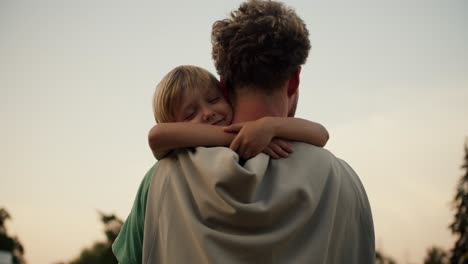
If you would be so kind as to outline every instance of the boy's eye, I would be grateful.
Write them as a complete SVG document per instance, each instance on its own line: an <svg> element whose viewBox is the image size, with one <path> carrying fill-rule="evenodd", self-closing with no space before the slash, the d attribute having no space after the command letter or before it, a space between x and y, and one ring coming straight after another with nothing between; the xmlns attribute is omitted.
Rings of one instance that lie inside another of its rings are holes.
<svg viewBox="0 0 468 264"><path fill-rule="evenodd" d="M193 119L193 118L195 115L195 111L191 111L189 114L188 113L184 119L185 120L187 121Z"/></svg>
<svg viewBox="0 0 468 264"><path fill-rule="evenodd" d="M217 103L220 99L220 97L216 97L211 99L207 102L214 104L212 103Z"/></svg>

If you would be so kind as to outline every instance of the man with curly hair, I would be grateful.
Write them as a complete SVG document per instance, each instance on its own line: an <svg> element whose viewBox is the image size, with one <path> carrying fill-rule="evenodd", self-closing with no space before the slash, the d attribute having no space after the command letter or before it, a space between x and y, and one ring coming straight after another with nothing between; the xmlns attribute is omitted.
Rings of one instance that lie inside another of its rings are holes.
<svg viewBox="0 0 468 264"><path fill-rule="evenodd" d="M374 231L371 210L365 190L358 177L349 165L325 149L303 143L293 142L294 151L287 159L274 160L261 153L250 160L243 160L231 149L222 147L208 148L198 147L194 151L182 150L171 158L162 159L148 172L141 186L133 208L113 248L120 263L352 263L374 263L375 251ZM306 61L310 48L307 28L294 10L279 2L271 1L250 0L245 2L226 19L215 22L212 31L213 57L217 71L234 107L234 123L238 123L238 138L249 141L249 131L242 124L267 116L285 117L294 115L298 99L301 67ZM232 149L236 150L236 145L231 145Z"/></svg>
<svg viewBox="0 0 468 264"><path fill-rule="evenodd" d="M237 106L240 100L236 100L239 95L255 94L260 91L268 95L272 95L278 92L288 84L287 95L293 99L290 103L289 116L294 114L298 96L297 89L299 82L300 67L305 63L311 47L307 28L301 18L297 16L294 10L279 2L269 1L249 1L241 5L238 10L232 12L230 19L221 20L214 23L212 31L212 54L217 71L223 80L226 86L230 88L230 96ZM273 111L285 111L284 106L280 109L273 109ZM274 115L283 116L282 112Z"/></svg>

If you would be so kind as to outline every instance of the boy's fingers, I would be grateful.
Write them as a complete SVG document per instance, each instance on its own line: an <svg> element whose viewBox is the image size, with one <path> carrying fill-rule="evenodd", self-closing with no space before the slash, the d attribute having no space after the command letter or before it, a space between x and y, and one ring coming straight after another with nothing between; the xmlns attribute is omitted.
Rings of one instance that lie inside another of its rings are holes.
<svg viewBox="0 0 468 264"><path fill-rule="evenodd" d="M281 149L277 150L276 149L276 153L282 158L287 158L289 156L288 153Z"/></svg>
<svg viewBox="0 0 468 264"><path fill-rule="evenodd" d="M231 143L229 147L231 149L236 152L237 152L238 148L239 148L239 144L238 140L235 140L238 138L235 138Z"/></svg>
<svg viewBox="0 0 468 264"><path fill-rule="evenodd" d="M245 147L243 143L242 143L240 139L237 139L236 144L237 147L235 151L239 154L238 155L244 158L245 158Z"/></svg>
<svg viewBox="0 0 468 264"><path fill-rule="evenodd" d="M239 155L245 159L249 159L250 157L249 158L248 153L246 149L241 146L240 145L239 152L238 151Z"/></svg>
<svg viewBox="0 0 468 264"><path fill-rule="evenodd" d="M225 132L236 132L240 130L238 129L235 127L234 128L231 124L231 126L224 127L223 130Z"/></svg>
<svg viewBox="0 0 468 264"><path fill-rule="evenodd" d="M239 132L241 128L242 128L244 123L235 123L237 124L232 124L228 126L223 128L224 132Z"/></svg>
<svg viewBox="0 0 468 264"><path fill-rule="evenodd" d="M231 126L224 127L223 130L225 132L236 132L240 130L240 128L239 127L234 125L229 125Z"/></svg>
<svg viewBox="0 0 468 264"><path fill-rule="evenodd" d="M291 144L287 141L279 139L274 139L273 142L279 146L285 151L291 153L293 152L293 149Z"/></svg>
<svg viewBox="0 0 468 264"><path fill-rule="evenodd" d="M284 158L288 157L288 153L281 148L278 144L271 144L270 146L273 151L281 157Z"/></svg>
<svg viewBox="0 0 468 264"><path fill-rule="evenodd" d="M293 149L291 144L287 141L279 139L278 139L274 142L285 151L291 153L293 152Z"/></svg>
<svg viewBox="0 0 468 264"><path fill-rule="evenodd" d="M240 152L243 158L249 159L257 155L258 153L259 152L255 150L255 146L251 146L253 145L244 141L241 145L240 143L239 152L239 154Z"/></svg>
<svg viewBox="0 0 468 264"><path fill-rule="evenodd" d="M247 155L250 159L251 158L256 156L261 152L253 148L249 148L251 149L247 149L246 152L246 157Z"/></svg>
<svg viewBox="0 0 468 264"><path fill-rule="evenodd" d="M272 158L275 159L279 159L279 156L268 147L262 152L268 155Z"/></svg>

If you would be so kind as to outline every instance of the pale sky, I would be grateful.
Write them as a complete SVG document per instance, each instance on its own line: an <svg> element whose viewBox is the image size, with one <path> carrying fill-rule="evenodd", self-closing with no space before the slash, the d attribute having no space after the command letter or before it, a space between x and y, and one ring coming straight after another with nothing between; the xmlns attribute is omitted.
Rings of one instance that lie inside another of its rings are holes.
<svg viewBox="0 0 468 264"><path fill-rule="evenodd" d="M25 247L27 261L38 264L69 260L77 256L83 248L104 237L96 209L115 213L123 219L127 217L142 177L155 161L147 145L147 134L154 122L151 103L155 85L172 68L183 63L201 66L215 73L211 57L210 30L213 22L226 17L242 1L144 1L140 2L104 1L38 1L0 0L0 173L0 207L6 207L14 219L8 223L9 233L18 235ZM322 123L329 130L331 138L326 148L349 163L359 174L368 193L374 216L377 247L402 263L422 263L427 248L435 244L449 250L454 240L448 229L453 217L450 205L458 178L462 175L463 145L468 129L468 1L326 1L295 0L287 3L295 8L309 28L312 47L307 64L303 67L297 116Z"/></svg>

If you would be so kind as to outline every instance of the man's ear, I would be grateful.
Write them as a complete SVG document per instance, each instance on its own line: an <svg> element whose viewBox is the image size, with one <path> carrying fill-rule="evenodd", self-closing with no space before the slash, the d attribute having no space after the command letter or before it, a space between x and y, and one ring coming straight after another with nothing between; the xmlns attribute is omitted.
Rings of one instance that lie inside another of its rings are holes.
<svg viewBox="0 0 468 264"><path fill-rule="evenodd" d="M288 82L288 87L287 92L289 97L292 96L298 92L298 89L300 81L300 77L301 67L298 67L292 74Z"/></svg>

